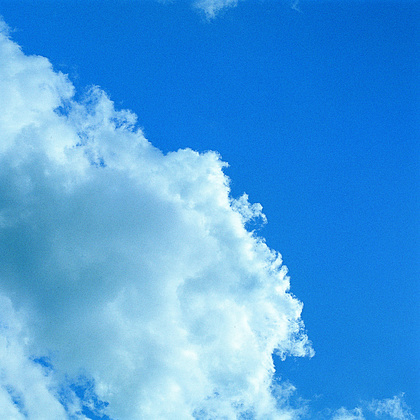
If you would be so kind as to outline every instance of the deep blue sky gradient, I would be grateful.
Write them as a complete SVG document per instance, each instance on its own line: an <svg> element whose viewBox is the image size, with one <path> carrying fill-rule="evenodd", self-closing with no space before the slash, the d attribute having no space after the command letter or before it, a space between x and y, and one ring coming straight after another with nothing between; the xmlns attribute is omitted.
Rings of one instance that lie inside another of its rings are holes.
<svg viewBox="0 0 420 420"><path fill-rule="evenodd" d="M232 194L236 197L247 191L251 202L261 202L269 223L261 231L269 246L281 252L291 274L291 290L304 304L303 318L317 355L311 360L292 359L277 363L279 374L295 384L301 397L311 400L313 409L355 407L360 400L389 398L403 392L416 417L420 414L419 305L419 79L419 2L332 2L301 1L297 12L285 1L245 1L209 22L192 10L190 2L116 1L93 2L0 0L0 14L15 31L12 35L26 53L47 56L57 70L67 73L80 91L90 84L100 85L120 107L135 111L149 141L166 152L187 146L200 151L216 149L231 166L225 171L232 179Z"/></svg>

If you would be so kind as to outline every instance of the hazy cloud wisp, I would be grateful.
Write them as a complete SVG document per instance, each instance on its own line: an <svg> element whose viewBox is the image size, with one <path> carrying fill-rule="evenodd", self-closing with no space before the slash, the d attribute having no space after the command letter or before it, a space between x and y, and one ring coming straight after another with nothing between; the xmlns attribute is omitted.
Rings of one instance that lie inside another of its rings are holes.
<svg viewBox="0 0 420 420"><path fill-rule="evenodd" d="M239 0L196 0L194 4L195 7L203 12L207 18L207 19L211 19L215 18L218 13L222 10L226 8L233 7L237 6Z"/></svg>

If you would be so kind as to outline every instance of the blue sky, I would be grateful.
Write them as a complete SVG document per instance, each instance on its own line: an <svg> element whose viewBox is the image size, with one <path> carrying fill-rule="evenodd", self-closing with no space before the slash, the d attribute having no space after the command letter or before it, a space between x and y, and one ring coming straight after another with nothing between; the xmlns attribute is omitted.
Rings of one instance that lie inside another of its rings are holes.
<svg viewBox="0 0 420 420"><path fill-rule="evenodd" d="M419 161L418 6L417 2L300 1L295 7L288 1L240 1L222 9L209 19L211 0L200 7L188 1L44 2L1 0L0 13L11 30L10 35L26 55L46 56L54 68L30 82L31 67L3 97L3 130L21 117L23 122L3 142L17 145L0 149L9 165L21 152L18 140L58 161L56 143L21 138L48 138L52 129L51 117L43 117L45 109L73 101L86 110L62 115L66 123L54 123L54 137L65 136L57 144L72 145L69 130L80 134L91 163L103 160L110 170L103 176L85 174L89 181L70 199L59 196L57 184L69 174L60 168L54 182L32 169L32 160L21 170L37 180L31 200L10 198L18 175L10 169L1 173L3 188L3 214L32 209L42 196L52 204L48 211L32 211L38 218L21 234L7 221L1 250L10 248L10 237L29 237L41 256L44 251L56 267L55 276L92 276L92 284L50 296L33 285L28 287L24 268L2 270L1 291L12 303L7 315L34 311L43 319L66 319L56 313L67 293L82 293L85 308L95 296L118 313L122 290L138 290L138 302L131 296L133 308L147 295L149 304L155 295L124 280L120 286L96 283L108 276L130 278L135 270L148 279L160 274L145 266L126 263L99 266L99 274L90 272L102 262L92 250L100 241L103 251L112 247L94 228L115 219L110 214L122 214L135 225L134 208L146 202L140 213L152 224L138 233L140 239L152 237L138 257L152 258L168 240L176 242L156 264L173 263L184 281L204 269L202 288L204 296L217 289L216 306L227 300L253 308L246 319L258 319L258 307L275 303L250 294L232 295L210 281L217 273L199 264L216 262L208 236L194 237L202 216L219 242L218 249L239 249L230 259L238 265L225 270L240 280L255 272L269 252L258 250L254 265L243 262L243 247L226 238L236 219L228 221L202 197L223 197L221 164L209 150L215 151L230 165L222 170L230 178L231 197L238 199L245 192L251 203L260 203L269 223L262 225L258 207L242 202L240 212L250 211L257 220L246 225L264 238L269 248L278 251L289 270L291 293L305 305L301 317L315 353L314 357L296 357L311 352L305 347L283 361L275 355L276 378L296 388L281 418L415 418L420 414L419 375L419 234L418 213ZM95 341L74 356L65 353L65 332L85 342L67 323L33 332L36 346L22 352L51 351L51 363L61 375L81 369L103 386L95 392L112 407L113 401L105 389L118 381L135 382L121 366L120 377L102 367L107 363L124 363L116 357L90 365ZM97 107L111 118L131 118L114 111L128 109L135 113L145 138L168 159L158 158L151 151L136 164L126 157L136 152L101 138L118 138L118 130L106 135ZM5 113L15 102L35 85L42 91L44 74L58 92L41 107L35 93L26 98L25 112ZM121 338L138 374L150 374L135 365L145 351L166 354L167 346L182 349L179 339L137 350L130 339ZM115 392L115 419L135 415L120 408L127 392L127 405L139 405L140 418L158 418L156 413L147 417L144 400L123 389ZM3 266L26 266L43 279L45 267L36 262L27 263L28 254L22 240L11 247L19 257L4 256ZM136 199L134 185L126 188L121 173L137 165L147 168L127 178L148 180ZM186 310L181 324L190 335L197 329L190 311L202 311L202 318L219 317L197 305ZM265 396L251 398L255 418L275 418L273 409L262 405ZM140 337L141 322L158 316L150 309L149 315L127 314L134 336ZM209 344L213 353L198 353L217 359L232 331L227 327L213 333L221 339L219 348ZM272 333L268 326L255 321L246 340ZM122 221L106 234L128 239L130 229ZM198 371L209 390L216 374L210 366ZM250 364L254 359L241 350L226 362ZM92 84L101 87L114 103L115 110L100 93L85 93ZM181 205L172 208L163 198L179 190ZM57 71L68 75L76 94L68 93L70 82L56 79ZM132 261L126 246L111 252ZM37 226L50 226L53 234L34 234ZM223 412L225 402L215 402L219 414L234 418L230 411ZM170 154L186 147L202 153L199 157L189 153ZM193 287L180 287L185 296L199 296ZM172 304L158 293L163 314ZM389 414L392 403L405 407L400 414ZM215 180L203 181L200 175L210 168ZM207 334L199 333L196 345L206 346ZM182 381L176 385L187 395L191 384ZM69 240L65 229L86 239ZM101 193L108 184L121 194ZM77 298L65 310L78 312ZM155 183L160 195L144 191ZM198 214L180 216L192 206ZM9 58L16 69L23 58ZM53 302L40 310L44 298ZM90 318L91 328L102 317ZM53 337L62 328L64 339ZM83 325L83 316L71 318ZM263 296L272 289L261 286ZM202 322L201 330L213 328ZM75 256L75 246L84 250ZM80 224L72 226L81 213ZM68 168L78 167L74 159Z"/></svg>

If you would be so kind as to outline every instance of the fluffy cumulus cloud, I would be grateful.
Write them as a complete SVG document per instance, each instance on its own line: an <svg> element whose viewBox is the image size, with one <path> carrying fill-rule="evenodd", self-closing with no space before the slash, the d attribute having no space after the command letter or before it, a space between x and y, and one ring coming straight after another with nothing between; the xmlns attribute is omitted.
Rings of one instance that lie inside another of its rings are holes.
<svg viewBox="0 0 420 420"><path fill-rule="evenodd" d="M26 415L36 418L46 418L50 419L65 418L65 411L63 405L57 400L57 393L53 391L56 387L51 377L43 369L40 365L29 358L28 347L28 336L21 318L13 309L10 299L0 296L0 394L0 417L4 419L24 419Z"/></svg>
<svg viewBox="0 0 420 420"><path fill-rule="evenodd" d="M302 304L288 292L290 282L279 254L267 246L262 238L245 228L250 220L265 221L259 205L249 203L246 195L235 200L230 196L229 180L222 170L226 165L215 152L200 153L187 149L165 155L146 140L130 111L118 111L100 88L91 88L79 102L74 99L74 87L65 75L54 71L47 58L26 55L9 38L3 23L0 44L0 418L83 418L102 415L120 419L185 419L236 418L285 419L298 418L303 411L289 406L292 387L275 381L272 354L304 356L313 354L300 318Z"/></svg>

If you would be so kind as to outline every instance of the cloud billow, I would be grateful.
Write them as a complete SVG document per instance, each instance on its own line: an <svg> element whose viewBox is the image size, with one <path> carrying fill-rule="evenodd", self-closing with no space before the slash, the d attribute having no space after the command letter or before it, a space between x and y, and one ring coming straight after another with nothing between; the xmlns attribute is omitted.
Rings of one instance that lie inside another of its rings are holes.
<svg viewBox="0 0 420 420"><path fill-rule="evenodd" d="M86 418L82 400L70 385L64 393L63 384L84 374L90 380L98 399L109 402L101 407L109 416L120 419L211 418L233 418L246 414L255 418L294 418L299 414L288 406L284 391L274 383L273 354L313 355L300 318L302 304L288 292L289 280L279 254L268 247L263 239L245 227L250 220L265 220L259 205L249 203L246 195L235 200L230 195L229 180L222 170L226 165L216 152L197 153L189 148L165 155L151 144L137 127L134 113L117 110L103 91L93 86L79 102L74 99L74 87L65 75L55 72L47 58L26 55L9 38L4 24L0 45L0 293L1 297L0 344L0 415L13 418L37 418L42 408L42 418ZM48 355L51 365L38 362Z"/></svg>

